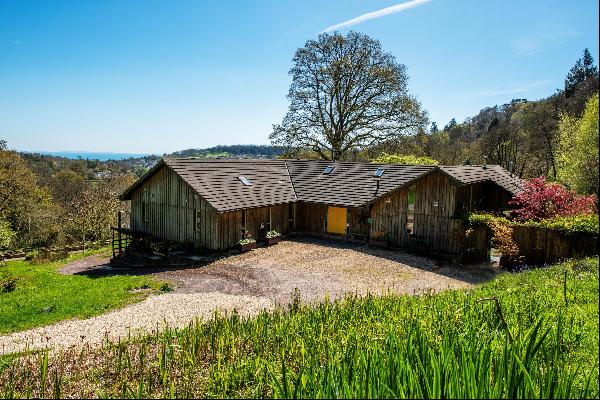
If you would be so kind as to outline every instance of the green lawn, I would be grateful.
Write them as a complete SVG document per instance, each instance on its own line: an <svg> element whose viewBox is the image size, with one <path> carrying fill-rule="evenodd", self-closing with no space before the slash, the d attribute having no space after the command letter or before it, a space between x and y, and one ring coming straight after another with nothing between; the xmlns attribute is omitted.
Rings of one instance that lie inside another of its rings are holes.
<svg viewBox="0 0 600 400"><path fill-rule="evenodd" d="M6 293L0 292L0 334L8 333L45 325L73 317L84 318L100 314L110 310L142 299L150 293L160 289L162 283L148 277L129 276L91 277L80 275L63 275L57 272L62 266L71 261L94 254L107 254L107 248L83 253L73 254L67 259L51 263L33 264L28 261L8 261L6 266L0 266L0 282L11 277L16 278L16 286L13 291ZM149 288L150 290L134 293L129 291L136 288Z"/></svg>
<svg viewBox="0 0 600 400"><path fill-rule="evenodd" d="M7 397L95 397L145 398L149 397L210 398L282 397L337 398L598 398L598 257L517 273L505 273L473 289L418 296L351 297L338 301L305 306L296 301L288 308L266 312L249 319L216 317L210 322L193 324L183 329L170 329L130 342L106 343L100 348L71 352L47 359L46 353L0 358L0 395ZM493 302L485 298L499 299L502 314Z"/></svg>

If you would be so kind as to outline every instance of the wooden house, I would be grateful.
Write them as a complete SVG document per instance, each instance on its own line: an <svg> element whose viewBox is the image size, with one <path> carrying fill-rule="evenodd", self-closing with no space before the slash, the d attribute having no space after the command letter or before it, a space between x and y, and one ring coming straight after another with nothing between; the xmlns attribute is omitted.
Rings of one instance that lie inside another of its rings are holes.
<svg viewBox="0 0 600 400"><path fill-rule="evenodd" d="M260 241L269 229L283 233L300 232L367 239L377 231L384 232L392 246L422 249L437 254L460 254L465 251L464 218L470 211L481 210L493 211L503 209L510 198L521 190L521 181L499 166L448 166L390 165L343 162L296 160L226 160L179 158L165 158L160 161L120 197L131 202L131 231L194 245L194 247L221 250L235 246L241 238L250 236Z"/></svg>

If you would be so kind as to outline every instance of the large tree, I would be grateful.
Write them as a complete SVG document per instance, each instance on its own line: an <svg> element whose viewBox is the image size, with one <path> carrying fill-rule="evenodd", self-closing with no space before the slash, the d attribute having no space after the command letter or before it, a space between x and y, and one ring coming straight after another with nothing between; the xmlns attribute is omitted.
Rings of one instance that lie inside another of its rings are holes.
<svg viewBox="0 0 600 400"><path fill-rule="evenodd" d="M379 41L357 32L351 32L344 36L336 32L332 34L320 34L317 40L310 40L301 48L296 51L290 73L292 81L288 96L290 103L289 109L281 124L275 126L270 138L273 144L313 151L324 159L344 159L357 150L392 139L404 134L414 134L426 121L426 116L416 99L408 93L406 67L396 61L395 56L383 51Z"/></svg>

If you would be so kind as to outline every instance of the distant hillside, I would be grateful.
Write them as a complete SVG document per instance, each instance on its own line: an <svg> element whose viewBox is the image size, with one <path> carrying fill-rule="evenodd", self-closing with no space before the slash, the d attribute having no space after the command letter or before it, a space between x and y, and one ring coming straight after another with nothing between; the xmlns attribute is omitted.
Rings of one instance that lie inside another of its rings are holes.
<svg viewBox="0 0 600 400"><path fill-rule="evenodd" d="M86 152L64 151L43 151L39 152L24 152L24 153L45 155L48 156L52 156L69 159L80 159L105 161L114 160L119 160L131 158L141 158L149 155L150 154L138 153L124 153L102 152Z"/></svg>
<svg viewBox="0 0 600 400"><path fill-rule="evenodd" d="M71 171L82 177L93 180L115 175L128 174L140 177L155 163L160 159L160 155L142 155L119 153L78 152L42 152L38 153L26 152L20 152L30 167L37 175L42 183L48 183L54 175L61 171ZM203 149L188 149L162 155L176 157L227 158L274 158L282 154L285 148L266 145L222 145Z"/></svg>
<svg viewBox="0 0 600 400"><path fill-rule="evenodd" d="M188 149L179 151L169 154L169 156L180 157L191 157L214 158L220 157L223 158L274 158L284 153L284 147L279 146L261 145L219 145L214 147L202 149Z"/></svg>

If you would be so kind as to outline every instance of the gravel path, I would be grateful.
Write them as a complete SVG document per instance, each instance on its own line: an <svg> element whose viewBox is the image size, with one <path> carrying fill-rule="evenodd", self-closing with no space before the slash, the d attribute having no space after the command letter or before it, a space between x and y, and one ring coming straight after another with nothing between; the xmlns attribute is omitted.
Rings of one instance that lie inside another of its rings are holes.
<svg viewBox="0 0 600 400"><path fill-rule="evenodd" d="M390 291L396 293L409 294L469 287L473 284L487 280L496 272L488 268L456 267L439 265L435 260L399 251L389 251L346 242L335 242L313 239L299 239L282 242L274 246L260 248L240 255L224 258L199 268L165 271L157 275L175 282L178 293L193 293L215 291L236 295L243 294L270 298L277 304L288 304L293 288L298 288L304 302L322 301L326 294L331 298L341 297L348 292L363 295L367 293L380 294Z"/></svg>
<svg viewBox="0 0 600 400"><path fill-rule="evenodd" d="M260 310L272 307L271 301L266 298L243 296L234 296L213 292L215 293L185 294L172 293L160 295L152 295L143 301L109 313L83 320L75 319L61 322L49 326L37 328L0 337L0 354L10 353L28 350L50 348L56 350L84 344L96 345L101 343L107 336L112 339L134 335L144 332L150 332L167 324L173 327L182 327L197 318L201 320L211 318L216 307L222 312L230 312L235 309L242 316L257 314Z"/></svg>
<svg viewBox="0 0 600 400"><path fill-rule="evenodd" d="M106 259L93 256L70 264L61 269L61 273L74 273L95 276L120 273L152 275L175 283L175 292L151 296L142 302L90 319L65 321L49 326L0 337L0 354L37 348L66 348L84 343L98 344L107 336L114 338L156 329L166 323L172 326L182 326L197 318L201 319L210 318L216 307L227 313L235 309L242 315L252 315L262 309L286 304L290 301L292 291L298 287L303 302L322 301L327 295L332 300L349 292L361 295L391 292L409 294L469 287L473 284L490 279L497 272L492 268L443 266L430 259L397 251L389 251L346 242L311 239L285 240L275 246L259 248L250 252L226 257L202 266L182 268L170 267L134 269L115 269L106 264Z"/></svg>

